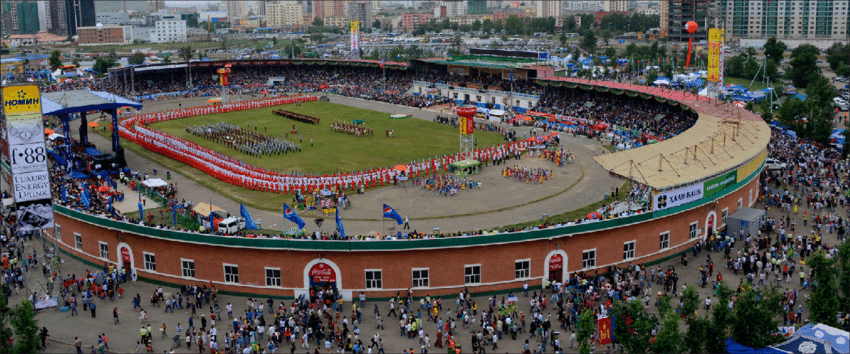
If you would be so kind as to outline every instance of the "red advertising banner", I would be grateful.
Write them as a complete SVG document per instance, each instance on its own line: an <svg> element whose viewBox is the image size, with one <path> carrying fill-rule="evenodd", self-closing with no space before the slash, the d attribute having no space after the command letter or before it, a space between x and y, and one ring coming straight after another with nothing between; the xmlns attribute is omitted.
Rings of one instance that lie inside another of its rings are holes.
<svg viewBox="0 0 850 354"><path fill-rule="evenodd" d="M550 271L562 269L563 267L563 256L559 254L555 254L550 258L549 263L549 269Z"/></svg>
<svg viewBox="0 0 850 354"><path fill-rule="evenodd" d="M466 123L466 134L471 134L473 133L474 125L474 121L472 117L470 117L465 119Z"/></svg>
<svg viewBox="0 0 850 354"><path fill-rule="evenodd" d="M318 263L311 267L309 274L313 282L336 282L336 275L334 269L330 265L323 263Z"/></svg>
<svg viewBox="0 0 850 354"><path fill-rule="evenodd" d="M609 317L599 318L598 322L599 340L599 345L611 344L612 334L611 320Z"/></svg>
<svg viewBox="0 0 850 354"><path fill-rule="evenodd" d="M122 260L125 262L131 262L131 259L129 249L125 247L123 247L121 248L121 252Z"/></svg>

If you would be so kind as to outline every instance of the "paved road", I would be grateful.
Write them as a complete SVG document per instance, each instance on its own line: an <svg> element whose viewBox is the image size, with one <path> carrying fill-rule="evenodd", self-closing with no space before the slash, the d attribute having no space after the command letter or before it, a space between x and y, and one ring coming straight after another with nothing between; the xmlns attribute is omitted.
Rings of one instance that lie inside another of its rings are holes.
<svg viewBox="0 0 850 354"><path fill-rule="evenodd" d="M603 194L622 184L621 180L613 179L591 158L601 152L600 144L594 140L562 134L562 144L577 157L574 163L561 168L537 159L512 160L508 165L539 166L558 171L555 179L547 182L542 186L524 185L498 177L502 166L488 168L481 176L486 182L483 190L463 191L454 197L446 199L428 195L416 189L394 187L368 191L363 195L351 195L353 208L342 213L344 218L357 219L380 219L382 203L387 203L411 218L412 229L430 231L437 227L443 232L453 232L483 229L538 219L544 214L552 215L581 207L593 201L600 200ZM197 202L210 202L234 213L239 209L239 203L226 196L221 195L178 173L172 173L172 180L179 188L178 197ZM345 97L331 96L331 102L390 113L404 113L420 119L433 120L437 112ZM559 192L580 178L579 164L585 176L569 191L543 201L502 211L459 217L415 220L419 217L432 217L438 215L458 215L516 205ZM286 229L294 225L283 219L281 213L248 208L254 220L267 229ZM364 221L350 220L344 222L347 233L353 235L365 235L383 231L382 221ZM144 113L205 104L206 98L145 103ZM134 169L151 174L155 166L162 174L165 168L129 150L125 150L127 163ZM89 134L90 141L101 147L110 146L108 139L96 134ZM203 177L198 169L189 168L186 172ZM308 220L307 228L315 232L319 228ZM516 128L520 136L531 129ZM495 193L510 196L506 198L493 198ZM394 232L394 228L388 222L387 230ZM325 226L325 231L331 230L332 226ZM76 127L71 127L74 135Z"/></svg>

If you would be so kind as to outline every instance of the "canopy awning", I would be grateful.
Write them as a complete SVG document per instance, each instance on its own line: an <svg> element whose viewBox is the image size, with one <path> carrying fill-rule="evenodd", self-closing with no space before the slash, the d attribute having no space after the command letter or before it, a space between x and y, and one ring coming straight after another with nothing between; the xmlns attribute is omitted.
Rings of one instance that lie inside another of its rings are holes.
<svg viewBox="0 0 850 354"><path fill-rule="evenodd" d="M156 178L158 179L149 179L142 182L142 184L143 184L148 187L151 188L163 187L168 185L168 183L167 183L161 179Z"/></svg>
<svg viewBox="0 0 850 354"><path fill-rule="evenodd" d="M458 168L465 168L479 165L480 161L472 159L467 159L465 160L457 161L452 163L451 165Z"/></svg>
<svg viewBox="0 0 850 354"><path fill-rule="evenodd" d="M205 217L209 217L210 212L211 207L213 212L221 212L225 213L227 212L223 209L218 207L207 203L200 203L194 207L193 211Z"/></svg>

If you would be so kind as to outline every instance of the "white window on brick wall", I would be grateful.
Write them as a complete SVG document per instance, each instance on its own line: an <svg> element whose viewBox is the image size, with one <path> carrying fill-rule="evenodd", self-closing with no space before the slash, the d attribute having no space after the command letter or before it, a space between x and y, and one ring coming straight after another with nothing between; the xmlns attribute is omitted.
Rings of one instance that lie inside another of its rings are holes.
<svg viewBox="0 0 850 354"><path fill-rule="evenodd" d="M515 279L521 279L530 277L530 259L526 259L522 260L515 260Z"/></svg>
<svg viewBox="0 0 850 354"><path fill-rule="evenodd" d="M185 277L194 278L195 276L195 265L194 260L186 259L181 259L181 268L182 276Z"/></svg>
<svg viewBox="0 0 850 354"><path fill-rule="evenodd" d="M660 242L659 249L662 250L669 248L669 239L670 233L668 230L667 232L661 233L660 236Z"/></svg>
<svg viewBox="0 0 850 354"><path fill-rule="evenodd" d="M697 237L698 235L698 221L694 222L689 225L689 239L693 239Z"/></svg>
<svg viewBox="0 0 850 354"><path fill-rule="evenodd" d="M99 254L100 258L108 260L109 258L109 248L107 243L103 242L99 242Z"/></svg>
<svg viewBox="0 0 850 354"><path fill-rule="evenodd" d="M365 281L366 289L382 289L382 270L378 269L365 270Z"/></svg>
<svg viewBox="0 0 850 354"><path fill-rule="evenodd" d="M82 243L81 235L78 233L74 233L75 250L76 249L81 251L83 246Z"/></svg>
<svg viewBox="0 0 850 354"><path fill-rule="evenodd" d="M239 283L239 274L237 265L228 264L224 264L224 282L229 283Z"/></svg>
<svg viewBox="0 0 850 354"><path fill-rule="evenodd" d="M590 250L585 250L583 253L582 260L582 264L583 268L591 268L596 266L596 249L592 249Z"/></svg>
<svg viewBox="0 0 850 354"><path fill-rule="evenodd" d="M426 287L430 286L429 285L429 268L417 268L412 270L412 288Z"/></svg>
<svg viewBox="0 0 850 354"><path fill-rule="evenodd" d="M476 265L469 265L465 266L465 271L464 280L465 284L477 284L481 282L481 268L480 264Z"/></svg>
<svg viewBox="0 0 850 354"><path fill-rule="evenodd" d="M728 213L728 208L724 208L722 211L721 218L722 225L726 225L727 221Z"/></svg>
<svg viewBox="0 0 850 354"><path fill-rule="evenodd" d="M635 257L635 247L636 241L630 241L625 243L624 242L623 253L623 260L626 260L631 259Z"/></svg>
<svg viewBox="0 0 850 354"><path fill-rule="evenodd" d="M55 238L57 242L62 243L62 237L61 226L57 224L55 224L54 228L54 232Z"/></svg>
<svg viewBox="0 0 850 354"><path fill-rule="evenodd" d="M270 286L281 287L281 272L280 268L265 268L265 272L266 286Z"/></svg>
<svg viewBox="0 0 850 354"><path fill-rule="evenodd" d="M156 271L156 264L155 255L151 253L143 252L144 262L144 266L146 270Z"/></svg>

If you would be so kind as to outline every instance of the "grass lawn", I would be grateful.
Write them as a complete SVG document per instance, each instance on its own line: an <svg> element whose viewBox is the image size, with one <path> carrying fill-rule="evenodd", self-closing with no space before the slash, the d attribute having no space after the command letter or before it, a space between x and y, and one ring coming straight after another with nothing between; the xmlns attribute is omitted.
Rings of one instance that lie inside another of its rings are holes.
<svg viewBox="0 0 850 354"><path fill-rule="evenodd" d="M186 118L152 124L152 128L192 141L200 145L239 159L253 165L282 172L296 171L310 173L330 173L396 165L412 160L455 152L459 149L458 130L454 127L413 118L403 119L389 119L389 114L316 100L297 106L293 104L267 108ZM298 143L300 135L302 151L288 154L258 157L250 156L221 144L187 133L186 126L223 122L244 126L249 123L252 130L256 124L258 131L270 136L276 136ZM332 131L330 127L335 118L351 122L357 119L364 119L366 127L374 130L374 136L359 137ZM299 122L273 114L272 110L279 108L319 118L321 124L313 125ZM476 132L475 136L479 146L487 146L505 141L499 133ZM394 130L393 138L386 138L385 130ZM290 134L293 124L299 134Z"/></svg>

